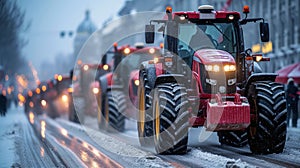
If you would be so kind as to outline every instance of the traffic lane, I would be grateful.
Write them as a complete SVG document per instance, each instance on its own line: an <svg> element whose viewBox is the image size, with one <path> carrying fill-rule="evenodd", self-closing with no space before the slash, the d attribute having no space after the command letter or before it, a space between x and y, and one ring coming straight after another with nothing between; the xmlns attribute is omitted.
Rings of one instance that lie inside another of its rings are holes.
<svg viewBox="0 0 300 168"><path fill-rule="evenodd" d="M47 117L41 117L40 119L42 124L44 120L47 124L46 130L47 134L48 134L55 138L55 139L61 146L66 148L72 151L86 166L91 167L122 167L120 164L113 160L95 147L93 145L77 136L72 135L69 131L61 126L57 123L51 119ZM47 139L47 137L43 137L43 134L41 129L41 133L42 137ZM51 140L50 143L52 142Z"/></svg>
<svg viewBox="0 0 300 168"><path fill-rule="evenodd" d="M19 119L20 141L21 143L17 144L19 150L18 153L19 157L20 155L21 162L21 166L24 167L56 167L63 166L54 156L52 151L48 149L45 143L39 139L36 133L36 132L31 126L26 117L23 117ZM33 114L31 111L29 114ZM22 115L24 114L19 114Z"/></svg>
<svg viewBox="0 0 300 168"><path fill-rule="evenodd" d="M230 147L231 146L220 145L216 132L211 132L205 131L205 127L200 127L198 128L189 128L189 141L188 143L190 152L188 154L181 156L176 155L174 156L168 156L156 155L171 163L176 163L180 164L189 165L192 167L196 165L201 166L205 165L207 157L200 158L204 155L199 155L199 153L206 152L231 158L243 161L253 165L265 167L267 165L272 167L291 166L293 167L300 163L299 157L300 153L299 148L297 140L299 141L299 136L291 136L298 134L288 131L288 136L286 144L285 150L282 154L260 155L256 155L252 154L248 146L240 148ZM126 120L126 128L125 132L115 134L105 133L119 140L134 146L145 151L152 152L154 155L155 151L153 147L144 148L139 145L137 132L136 127L136 123L131 120ZM91 117L85 125L94 129L98 129L97 124L97 120ZM197 156L202 156L197 159L202 159L202 163L198 160L196 164L194 160L198 158L195 156L195 152Z"/></svg>

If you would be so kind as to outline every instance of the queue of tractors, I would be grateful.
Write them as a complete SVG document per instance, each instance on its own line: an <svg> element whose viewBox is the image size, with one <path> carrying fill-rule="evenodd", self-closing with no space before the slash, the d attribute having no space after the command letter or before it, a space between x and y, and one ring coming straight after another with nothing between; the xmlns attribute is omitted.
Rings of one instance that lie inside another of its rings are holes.
<svg viewBox="0 0 300 168"><path fill-rule="evenodd" d="M154 146L158 154L183 154L187 152L188 136L189 127L197 127L202 126L208 131L217 132L221 144L239 147L249 144L251 152L260 154L277 153L283 152L286 139L286 102L283 85L275 82L276 74L270 73L263 73L257 62L271 60L260 54L253 54L250 49L245 49L243 33L243 26L252 22L259 22L261 42L269 42L269 27L263 18L247 18L249 7L245 5L243 13L247 16L243 19L238 11L215 11L213 7L208 5L202 5L195 11L173 12L171 7L167 7L165 17L160 20L151 20L149 25L145 25L145 40L147 44L153 44L156 30L163 34L164 44L159 47L151 47L138 43L133 46L128 45L118 46L116 42L110 51L106 52L100 64L81 64L67 77L62 77L40 85L36 90L29 91L25 105L26 111L34 107L39 113L47 107L49 116L58 117L61 112L51 106L56 102L58 108L63 106L55 101L60 99L67 102L69 120L82 123L85 115L97 116L99 128L109 131L125 131L125 118L137 121L139 141L142 146ZM108 65L107 58L110 54L112 60ZM51 88L55 88L55 93L51 94ZM47 87L49 91L44 90L43 86ZM155 29L155 24L160 27Z"/></svg>

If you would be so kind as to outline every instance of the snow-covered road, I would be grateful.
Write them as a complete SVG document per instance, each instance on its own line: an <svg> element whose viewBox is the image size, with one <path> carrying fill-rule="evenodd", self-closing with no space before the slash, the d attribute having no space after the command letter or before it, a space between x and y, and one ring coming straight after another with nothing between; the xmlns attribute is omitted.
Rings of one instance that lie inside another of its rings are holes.
<svg viewBox="0 0 300 168"><path fill-rule="evenodd" d="M54 167L58 166L56 162L52 152L48 148L36 135L34 130L29 123L26 117L22 108L18 108L12 107L8 112L6 116L0 118L0 150L0 167Z"/></svg>
<svg viewBox="0 0 300 168"><path fill-rule="evenodd" d="M189 132L189 152L185 155L156 155L153 148L141 148L139 144L137 136L136 123L133 121L126 121L126 131L123 133L109 133L105 131L99 131L97 124L97 119L90 117L86 117L84 125L79 125L60 118L54 120L44 115L37 116L32 113L25 115L22 108L11 108L6 117L0 117L0 159L0 167L100 167L275 167L300 167L300 128L289 128L288 133L286 147L282 154L260 155L255 155L251 154L249 147L237 148L226 146L221 146L218 142L216 133L208 134L199 128L191 128Z"/></svg>

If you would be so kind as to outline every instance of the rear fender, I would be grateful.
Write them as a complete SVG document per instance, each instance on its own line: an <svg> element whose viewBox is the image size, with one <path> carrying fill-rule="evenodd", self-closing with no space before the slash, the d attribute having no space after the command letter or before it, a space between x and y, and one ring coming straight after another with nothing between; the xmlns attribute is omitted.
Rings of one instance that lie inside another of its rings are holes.
<svg viewBox="0 0 300 168"><path fill-rule="evenodd" d="M160 84L165 83L183 83L185 79L186 79L184 75L178 74L163 74L159 76L158 75L155 81L155 87Z"/></svg>
<svg viewBox="0 0 300 168"><path fill-rule="evenodd" d="M276 78L277 74L275 73L254 73L256 74L252 74L248 79L246 83L244 92L245 94L243 95L247 96L248 94L249 89L253 82L254 83L258 81L267 81L274 82Z"/></svg>

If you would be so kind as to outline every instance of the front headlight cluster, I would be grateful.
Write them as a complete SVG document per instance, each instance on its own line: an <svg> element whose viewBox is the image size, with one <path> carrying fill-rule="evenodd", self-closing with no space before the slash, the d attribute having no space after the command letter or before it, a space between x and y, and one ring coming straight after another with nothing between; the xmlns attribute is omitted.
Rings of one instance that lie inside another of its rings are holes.
<svg viewBox="0 0 300 168"><path fill-rule="evenodd" d="M206 71L211 72L219 72L221 69L220 65L205 65L205 67ZM224 65L223 68L224 71L227 72L232 71L236 71L236 66L234 65Z"/></svg>

